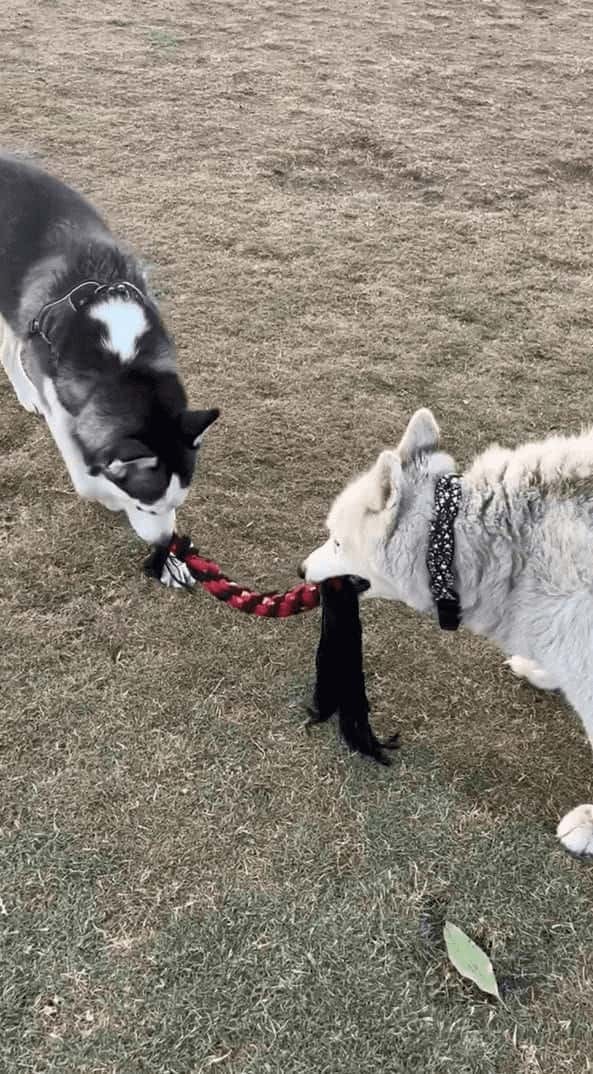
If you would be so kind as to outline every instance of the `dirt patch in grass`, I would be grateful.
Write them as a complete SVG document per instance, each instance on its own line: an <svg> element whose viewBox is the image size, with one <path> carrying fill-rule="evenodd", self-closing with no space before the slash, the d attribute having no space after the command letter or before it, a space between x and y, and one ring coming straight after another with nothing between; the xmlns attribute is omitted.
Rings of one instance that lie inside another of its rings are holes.
<svg viewBox="0 0 593 1074"><path fill-rule="evenodd" d="M76 499L44 427L22 412L4 381L0 384L2 664L0 739L0 1066L10 1074L196 1074L216 1069L233 1074L438 1074L581 1074L590 1068L593 873L562 855L552 835L558 814L590 796L591 764L583 733L561 702L513 681L495 652L463 634L451 639L403 609L379 606L364 610L369 684L378 728L402 730L403 748L389 772L347 755L330 727L305 735L303 703L310 681L319 619L272 624L236 616L207 597L167 593L141 578L142 549L118 520ZM89 194L146 260L175 337L188 392L197 405L222 405L224 417L208 437L199 478L183 513L183 527L232 574L258 585L285 584L320 533L326 506L343 481L396 439L415 406L432 405L460 465L493 438L511 443L556 429L573 430L591 419L592 235L591 11L586 3L334 3L329 0L145 3L139 11L45 0L0 14L3 49L0 126L5 147L31 155ZM456 977L446 962L439 928L448 916L486 946L504 983L506 1007L494 1007Z"/></svg>

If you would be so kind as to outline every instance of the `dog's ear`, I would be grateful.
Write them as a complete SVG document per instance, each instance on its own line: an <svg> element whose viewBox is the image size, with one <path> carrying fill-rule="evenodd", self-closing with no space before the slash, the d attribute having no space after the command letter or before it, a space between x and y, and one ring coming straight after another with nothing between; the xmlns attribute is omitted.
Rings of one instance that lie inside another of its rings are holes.
<svg viewBox="0 0 593 1074"><path fill-rule="evenodd" d="M420 453L433 451L439 446L440 431L437 423L431 411L426 408L421 408L415 412L410 421L397 449L403 463L411 460Z"/></svg>
<svg viewBox="0 0 593 1074"><path fill-rule="evenodd" d="M132 467L137 470L155 469L159 464L158 456L151 453L149 447L136 439L126 438L118 443L101 462L90 468L90 472L95 474L102 472L111 477L121 479Z"/></svg>
<svg viewBox="0 0 593 1074"><path fill-rule="evenodd" d="M179 422L182 440L186 443L188 447L196 448L200 442L201 438L206 430L210 426L216 421L219 416L220 412L218 408L213 408L208 410L184 411L180 416Z"/></svg>
<svg viewBox="0 0 593 1074"><path fill-rule="evenodd" d="M395 451L385 450L379 456L370 473L371 481L371 494L369 500L369 510L378 512L393 508L397 502L401 485L402 468L399 456Z"/></svg>

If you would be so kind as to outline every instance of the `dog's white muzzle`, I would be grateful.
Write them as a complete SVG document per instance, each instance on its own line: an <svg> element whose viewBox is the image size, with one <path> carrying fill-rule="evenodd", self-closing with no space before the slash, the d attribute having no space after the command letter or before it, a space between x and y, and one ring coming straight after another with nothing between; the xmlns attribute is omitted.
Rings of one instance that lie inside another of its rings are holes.
<svg viewBox="0 0 593 1074"><path fill-rule="evenodd" d="M162 513L154 514L133 507L126 509L127 516L132 527L139 537L149 544L156 545L163 545L168 544L174 535L176 522L176 515L174 510L167 511Z"/></svg>
<svg viewBox="0 0 593 1074"><path fill-rule="evenodd" d="M306 581L310 583L319 583L331 578L356 573L341 554L334 540L330 538L322 545L317 548L304 560L301 566L301 572Z"/></svg>

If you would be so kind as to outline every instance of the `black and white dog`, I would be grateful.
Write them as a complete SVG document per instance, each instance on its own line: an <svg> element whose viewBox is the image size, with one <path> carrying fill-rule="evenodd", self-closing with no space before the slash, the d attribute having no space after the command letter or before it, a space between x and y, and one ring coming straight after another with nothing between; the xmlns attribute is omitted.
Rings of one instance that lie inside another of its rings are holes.
<svg viewBox="0 0 593 1074"><path fill-rule="evenodd" d="M175 529L175 512L187 495L202 434L218 417L218 409L188 411L185 392L177 374L174 345L165 328L137 261L119 246L101 217L82 196L31 164L0 155L0 357L22 406L44 416L80 496L98 501L113 511L124 511L137 534L148 543L167 544Z"/></svg>

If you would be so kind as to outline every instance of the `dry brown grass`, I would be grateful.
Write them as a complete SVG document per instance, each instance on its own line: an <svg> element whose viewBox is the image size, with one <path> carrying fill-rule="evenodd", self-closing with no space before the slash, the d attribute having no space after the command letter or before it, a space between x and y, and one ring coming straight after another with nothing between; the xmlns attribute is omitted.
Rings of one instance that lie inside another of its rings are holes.
<svg viewBox="0 0 593 1074"><path fill-rule="evenodd" d="M113 517L76 500L44 428L23 412L2 382L2 564L0 1067L9 1074L203 1074L377 1074L413 1071L489 1074L581 1074L590 1068L593 876L557 850L552 829L560 811L590 797L591 766L583 734L561 704L510 680L498 656L471 638L439 636L433 625L394 607L365 611L369 683L378 727L400 726L404 748L390 773L347 755L329 729L305 737L302 708L316 640L317 616L283 624L253 623L208 600L166 593L140 578L141 548ZM493 437L511 441L590 421L593 234L592 27L589 3L299 0L82 5L44 0L0 13L2 144L34 155L89 194L148 261L178 343L182 370L195 404L224 406L182 521L202 547L245 581L282 585L319 534L328 500L343 480L396 438L414 406L432 405L461 464ZM446 914L488 946L507 987L507 1008L493 1008L451 975L438 937Z"/></svg>

